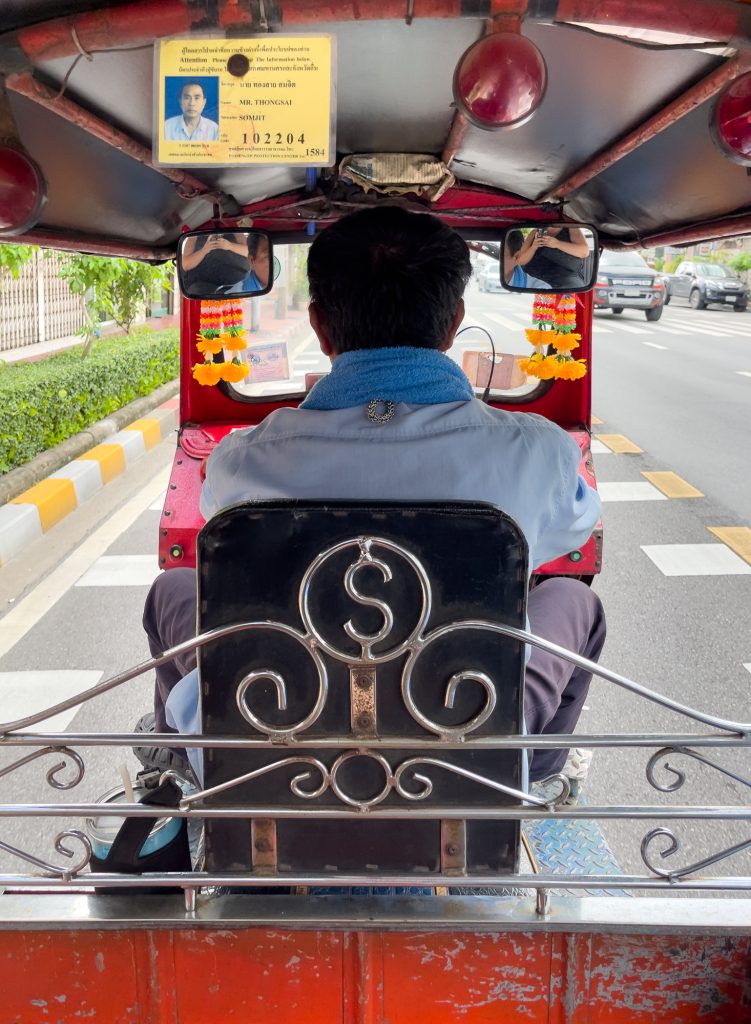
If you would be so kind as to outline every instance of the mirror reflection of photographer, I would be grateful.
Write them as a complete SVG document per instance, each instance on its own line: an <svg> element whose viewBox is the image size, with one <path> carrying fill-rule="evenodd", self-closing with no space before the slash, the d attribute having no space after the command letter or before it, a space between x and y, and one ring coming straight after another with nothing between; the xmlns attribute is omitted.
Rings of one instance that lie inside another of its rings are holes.
<svg viewBox="0 0 751 1024"><path fill-rule="evenodd" d="M537 229L530 232L524 242L519 263L523 265L526 273L547 282L552 289L583 288L590 278L589 263L590 250L584 234L580 228L559 226Z"/></svg>
<svg viewBox="0 0 751 1024"><path fill-rule="evenodd" d="M530 241L531 232L526 240L521 230L511 230L506 234L503 259L503 275L505 282L513 287L528 288L536 288L542 292L550 287L549 283L528 273L526 265L532 258L535 252Z"/></svg>
<svg viewBox="0 0 751 1024"><path fill-rule="evenodd" d="M182 253L182 264L187 290L196 294L209 293L240 284L251 271L247 237L242 233L223 233L189 237L186 241Z"/></svg>

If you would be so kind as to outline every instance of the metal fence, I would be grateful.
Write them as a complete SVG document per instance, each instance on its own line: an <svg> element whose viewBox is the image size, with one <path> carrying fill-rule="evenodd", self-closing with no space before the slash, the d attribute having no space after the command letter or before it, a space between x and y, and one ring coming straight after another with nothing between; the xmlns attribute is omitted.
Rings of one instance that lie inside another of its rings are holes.
<svg viewBox="0 0 751 1024"><path fill-rule="evenodd" d="M21 268L17 280L7 271L0 271L0 351L9 351L40 342L54 340L75 334L83 326L84 316L79 296L72 294L66 281L59 276L61 264L59 254L54 251L41 252L37 251L29 262Z"/></svg>

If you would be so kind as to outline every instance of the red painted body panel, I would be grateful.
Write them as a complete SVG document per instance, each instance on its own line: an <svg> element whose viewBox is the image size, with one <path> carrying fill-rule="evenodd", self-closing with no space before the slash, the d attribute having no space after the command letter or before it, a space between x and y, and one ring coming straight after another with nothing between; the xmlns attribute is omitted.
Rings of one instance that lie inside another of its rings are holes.
<svg viewBox="0 0 751 1024"><path fill-rule="evenodd" d="M0 935L0 983L4 988L2 1020L22 1024L92 1020L115 1024L270 1024L455 1024L501 1024L518 1020L539 1024L739 1024L749 1019L748 986L749 938L681 935L620 935L541 931L482 934L467 932L367 932L303 931L229 924L221 928L3 931Z"/></svg>

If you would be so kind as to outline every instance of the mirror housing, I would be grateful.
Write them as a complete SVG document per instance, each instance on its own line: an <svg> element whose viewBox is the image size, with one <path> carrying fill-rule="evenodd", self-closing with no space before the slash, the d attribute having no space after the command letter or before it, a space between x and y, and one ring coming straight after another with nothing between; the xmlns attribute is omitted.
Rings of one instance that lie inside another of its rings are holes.
<svg viewBox="0 0 751 1024"><path fill-rule="evenodd" d="M271 239L265 231L221 228L188 232L180 237L177 250L177 266L180 288L185 296L192 299L218 300L226 297L239 298L260 296L269 292L273 284L275 267Z"/></svg>
<svg viewBox="0 0 751 1024"><path fill-rule="evenodd" d="M597 276L599 253L597 232L591 225L561 222L544 224L536 223L521 224L504 230L501 242L499 270L501 282L506 289L515 292L566 294L587 291L593 287Z"/></svg>

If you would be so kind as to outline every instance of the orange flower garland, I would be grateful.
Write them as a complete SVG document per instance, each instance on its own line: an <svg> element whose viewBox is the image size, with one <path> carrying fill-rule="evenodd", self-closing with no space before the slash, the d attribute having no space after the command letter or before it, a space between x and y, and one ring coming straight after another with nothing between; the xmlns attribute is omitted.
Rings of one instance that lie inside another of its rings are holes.
<svg viewBox="0 0 751 1024"><path fill-rule="evenodd" d="M574 331L576 324L576 301L573 295L536 294L534 302L532 316L534 327L525 329L527 339L535 348L534 354L529 358L518 359L518 365L525 374L543 380L555 379L574 380L584 377L587 372L586 360L574 360L570 353L579 346L582 337ZM544 348L549 345L556 351L552 354L544 354Z"/></svg>
<svg viewBox="0 0 751 1024"><path fill-rule="evenodd" d="M248 375L249 367L236 356L230 361L216 361L212 358L225 350L236 353L245 349L247 345L244 336L246 332L243 326L243 314L241 305L232 300L202 301L200 312L200 329L196 339L196 348L204 357L204 362L195 364L192 369L193 378L200 384L208 386L216 385L221 379L230 383L237 383Z"/></svg>

